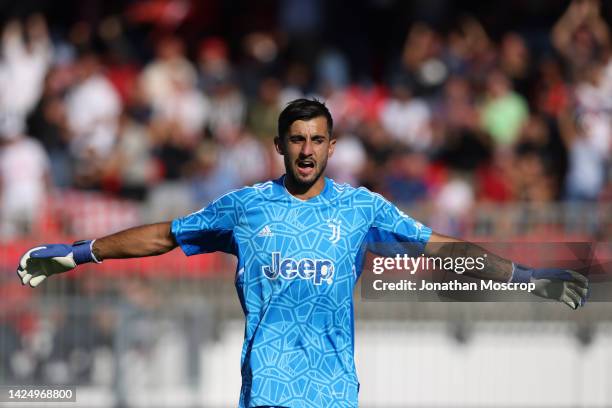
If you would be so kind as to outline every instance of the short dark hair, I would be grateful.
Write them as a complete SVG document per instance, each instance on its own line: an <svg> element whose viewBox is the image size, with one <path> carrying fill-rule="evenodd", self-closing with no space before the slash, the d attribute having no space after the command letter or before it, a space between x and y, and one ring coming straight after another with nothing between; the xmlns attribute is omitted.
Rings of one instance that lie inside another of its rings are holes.
<svg viewBox="0 0 612 408"><path fill-rule="evenodd" d="M333 130L333 120L331 114L325 104L315 98L311 99L300 98L289 102L280 114L278 121L278 137L282 139L287 133L292 123L298 120L309 120L318 117L325 117L327 121L327 125L330 138L332 138Z"/></svg>

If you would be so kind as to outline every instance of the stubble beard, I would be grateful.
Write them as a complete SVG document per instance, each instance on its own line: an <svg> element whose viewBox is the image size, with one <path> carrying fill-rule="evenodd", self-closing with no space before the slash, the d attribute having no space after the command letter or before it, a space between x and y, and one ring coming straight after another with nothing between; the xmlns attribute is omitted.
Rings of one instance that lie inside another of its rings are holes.
<svg viewBox="0 0 612 408"><path fill-rule="evenodd" d="M324 173L326 167L327 161L322 163L318 171L314 172L312 176L307 179L304 179L300 177L296 168L295 169L296 163L289 163L285 159L285 165L287 174L291 179L292 183L293 183L302 190L306 190L316 183L320 179Z"/></svg>

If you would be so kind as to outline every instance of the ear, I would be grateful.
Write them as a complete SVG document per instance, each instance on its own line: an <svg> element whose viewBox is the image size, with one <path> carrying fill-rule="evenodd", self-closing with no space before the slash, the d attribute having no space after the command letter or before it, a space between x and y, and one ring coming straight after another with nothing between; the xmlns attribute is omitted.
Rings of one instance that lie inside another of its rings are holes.
<svg viewBox="0 0 612 408"><path fill-rule="evenodd" d="M332 157L335 150L336 140L336 138L334 138L330 140L330 141L328 149L328 158L330 158Z"/></svg>
<svg viewBox="0 0 612 408"><path fill-rule="evenodd" d="M284 156L285 154L284 143L283 145L282 141L280 137L275 137L274 139L274 143L277 153Z"/></svg>

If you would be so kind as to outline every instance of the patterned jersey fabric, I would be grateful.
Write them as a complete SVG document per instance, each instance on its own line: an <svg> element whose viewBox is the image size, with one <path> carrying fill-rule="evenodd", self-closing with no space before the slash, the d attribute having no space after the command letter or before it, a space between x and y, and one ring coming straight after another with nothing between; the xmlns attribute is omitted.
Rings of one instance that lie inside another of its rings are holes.
<svg viewBox="0 0 612 408"><path fill-rule="evenodd" d="M408 242L426 245L432 230L410 218L381 196L363 188L355 188L326 179L322 194L305 201L295 198L284 187L284 177L228 193L198 212L173 220L172 231L178 244L187 255L219 251L236 255L238 260L235 284L246 319L245 336L241 360L242 385L239 407L273 406L298 407L356 407L359 387L354 360L353 289L359 277L364 244L368 242Z"/></svg>

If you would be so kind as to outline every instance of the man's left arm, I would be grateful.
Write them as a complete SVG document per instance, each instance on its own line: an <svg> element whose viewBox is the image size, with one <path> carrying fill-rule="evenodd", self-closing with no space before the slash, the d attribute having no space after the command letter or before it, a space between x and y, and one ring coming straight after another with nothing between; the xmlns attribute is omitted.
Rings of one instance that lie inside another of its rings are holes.
<svg viewBox="0 0 612 408"><path fill-rule="evenodd" d="M475 244L432 232L428 242L425 248L425 252L427 256L476 258L486 255L487 259L486 266L481 270L475 269L463 272L468 276L480 279L514 283L531 283L535 284L534 294L541 297L560 301L575 309L584 304L588 295L588 279L578 272L566 269L548 268L532 268L524 266L503 258Z"/></svg>

